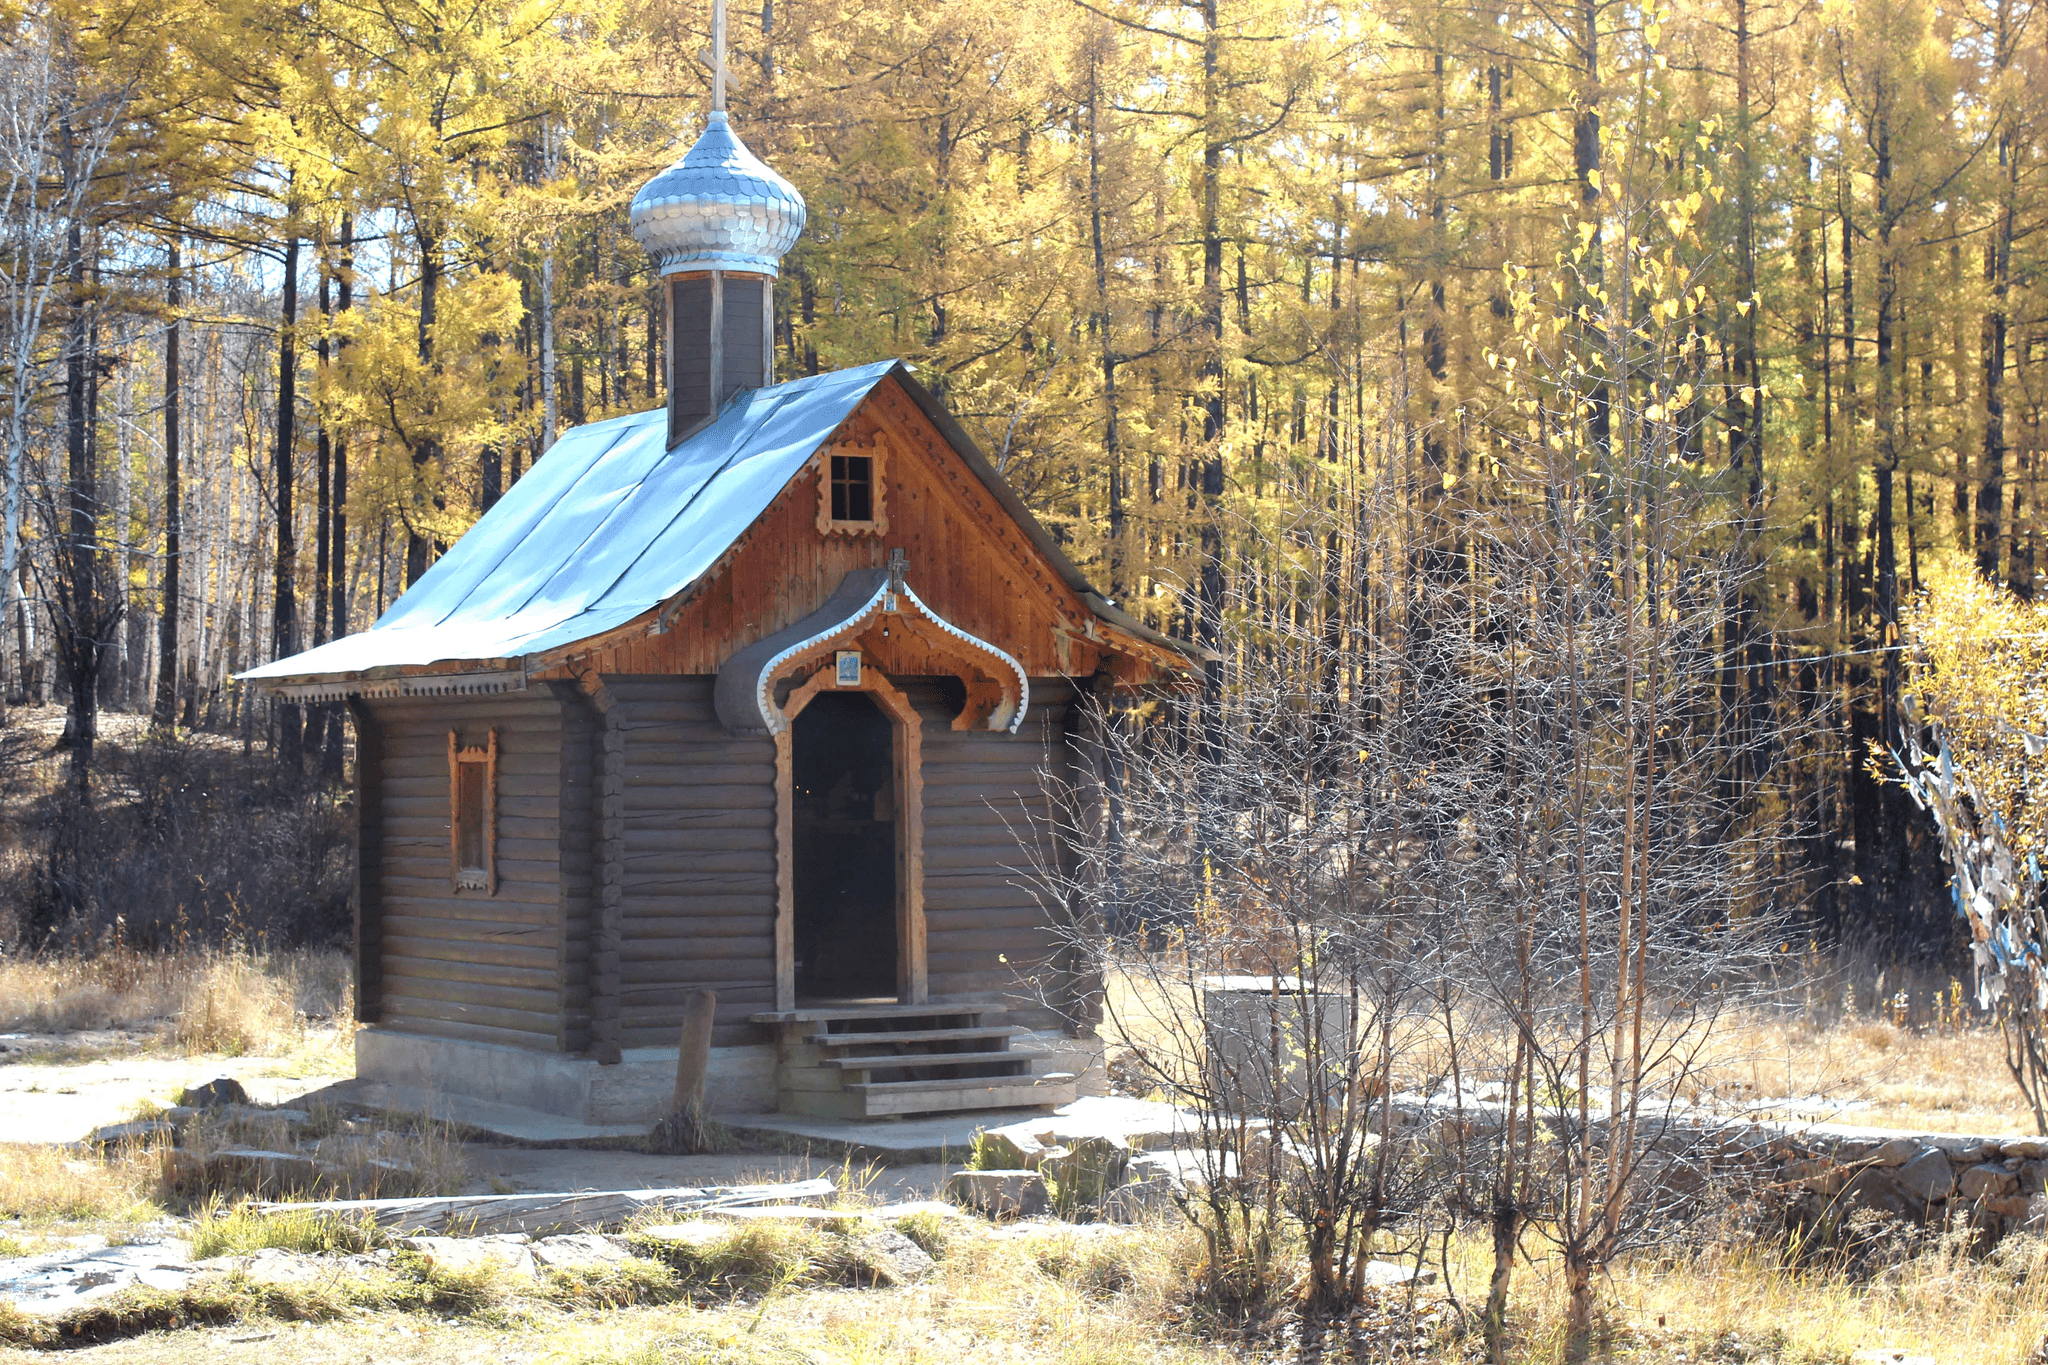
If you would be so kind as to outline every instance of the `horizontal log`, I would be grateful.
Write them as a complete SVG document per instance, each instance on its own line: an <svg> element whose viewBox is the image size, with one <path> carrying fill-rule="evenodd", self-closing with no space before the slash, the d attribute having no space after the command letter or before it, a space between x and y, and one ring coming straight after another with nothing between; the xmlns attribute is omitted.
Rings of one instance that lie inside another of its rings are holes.
<svg viewBox="0 0 2048 1365"><path fill-rule="evenodd" d="M664 858L638 856L630 845L623 861L620 884L630 891L640 887L688 880L706 875L759 874L773 877L776 871L776 857L771 851L736 851L720 852L704 851Z"/></svg>
<svg viewBox="0 0 2048 1365"><path fill-rule="evenodd" d="M610 1230L661 1213L691 1214L761 1205L784 1205L831 1198L837 1191L831 1179L817 1178L776 1184L661 1188L624 1191L493 1195L367 1200L338 1200L256 1204L256 1213L324 1216L356 1225L368 1220L394 1234L427 1234L451 1232L464 1236Z"/></svg>
<svg viewBox="0 0 2048 1365"><path fill-rule="evenodd" d="M501 784L511 776L559 778L561 763L559 750L551 748L537 751L505 749L502 740L496 769ZM386 756L380 764L380 772L386 781L409 778L437 778L445 785L450 775L445 746L437 753L420 752Z"/></svg>
<svg viewBox="0 0 2048 1365"><path fill-rule="evenodd" d="M553 772L523 774L500 772L496 785L496 797L501 810L507 802L518 800L546 801L550 815L559 804L560 792L559 775ZM449 798L451 779L444 761L438 772L419 775L382 775L379 786L387 802L426 799L438 795L444 806Z"/></svg>
<svg viewBox="0 0 2048 1365"><path fill-rule="evenodd" d="M737 990L773 984L772 962L738 963L710 961L672 963L664 980L625 984L622 971L620 994L622 1010L646 1010L680 1004L685 993L693 988L712 986L722 991L727 987Z"/></svg>
<svg viewBox="0 0 2048 1365"><path fill-rule="evenodd" d="M384 964L383 990L390 995L403 996L417 1000L433 1000L461 1006L520 1011L538 1016L556 1014L559 1009L559 993L554 972L540 979L468 980L446 974L453 964L394 961L387 955Z"/></svg>
<svg viewBox="0 0 2048 1365"><path fill-rule="evenodd" d="M632 734L621 734L616 742L616 754L630 767L686 766L728 764L765 764L772 767L774 751L772 742L765 738L690 741L670 740L665 736L642 739Z"/></svg>
<svg viewBox="0 0 2048 1365"><path fill-rule="evenodd" d="M745 915L715 915L698 913L689 902L676 902L672 910L654 914L627 913L623 919L623 930L628 940L674 940L689 941L701 938L749 938L772 934L775 906L773 896L763 896L757 913Z"/></svg>
<svg viewBox="0 0 2048 1365"><path fill-rule="evenodd" d="M773 915L776 907L775 891L772 885L765 889L742 893L715 892L663 899L658 902L649 902L633 912L643 924L662 922L690 923L701 917L730 916L750 917L762 914Z"/></svg>
<svg viewBox="0 0 2048 1365"><path fill-rule="evenodd" d="M494 969L519 970L538 974L555 971L560 955L555 946L547 942L521 943L467 936L456 938L394 932L391 920L387 917L382 943L385 959L401 958L412 961L474 964L477 970Z"/></svg>
<svg viewBox="0 0 2048 1365"><path fill-rule="evenodd" d="M1038 904L1027 890L1015 887L1000 887L984 889L956 889L928 880L925 889L926 914L943 914L949 911L990 911L1029 910L1041 914Z"/></svg>
<svg viewBox="0 0 2048 1365"><path fill-rule="evenodd" d="M394 1008L386 1001L377 1023L395 1030L454 1040L495 1043L528 1051L553 1054L559 1052L557 1033L552 1027L544 1032L489 1027L473 1021L450 1020L422 1014L409 1014Z"/></svg>
<svg viewBox="0 0 2048 1365"><path fill-rule="evenodd" d="M773 807L774 797L773 783L765 779L758 783L711 783L687 785L668 785L657 788L629 787L627 798L629 816L651 811L672 812L704 811L722 812Z"/></svg>
<svg viewBox="0 0 2048 1365"><path fill-rule="evenodd" d="M381 920L386 933L462 942L486 942L529 947L544 946L551 952L559 939L559 929L553 919L537 923L516 923L500 919L452 916L414 906L390 906Z"/></svg>
<svg viewBox="0 0 2048 1365"><path fill-rule="evenodd" d="M475 892L459 897L449 894L444 879L439 895L392 895L387 887L381 887L387 921L391 916L411 916L460 921L483 926L499 926L507 930L523 928L553 928L559 923L559 904L555 901L529 903L503 900Z"/></svg>
<svg viewBox="0 0 2048 1365"><path fill-rule="evenodd" d="M552 866L537 869L531 864L514 865L530 875L523 875L500 864L496 889L488 894L481 890L453 891L445 863L437 872L418 875L400 875L387 871L380 879L380 886L388 898L414 900L446 897L454 899L484 901L495 905L552 907L558 903L559 893ZM542 881L530 873L544 872L548 880Z"/></svg>
<svg viewBox="0 0 2048 1365"><path fill-rule="evenodd" d="M398 991L388 981L379 995L387 1011L422 1020L431 1019L553 1039L557 1033L559 1017L557 1010L522 1010L469 1003L446 1001L414 991Z"/></svg>
<svg viewBox="0 0 2048 1365"><path fill-rule="evenodd" d="M437 793L392 794L386 793L382 801L384 819L387 823L412 824L415 830L438 830L446 833L451 809L446 785L444 781ZM558 793L552 790L543 795L500 792L496 807L498 817L560 819L562 807Z"/></svg>
<svg viewBox="0 0 2048 1365"><path fill-rule="evenodd" d="M645 870L664 870L672 864L679 868L689 865L691 859L708 853L763 852L772 854L775 848L775 836L772 827L763 826L756 828L719 829L682 828L634 830L628 832L626 861L629 866Z"/></svg>
<svg viewBox="0 0 2048 1365"><path fill-rule="evenodd" d="M725 809L628 809L621 818L623 832L634 833L692 830L755 829L773 830L775 818L773 791L764 788L762 801Z"/></svg>
<svg viewBox="0 0 2048 1365"><path fill-rule="evenodd" d="M742 937L710 937L655 939L639 938L631 934L630 927L620 951L622 980L642 982L668 980L663 974L676 962L750 961L772 963L774 950L772 932Z"/></svg>
<svg viewBox="0 0 2048 1365"><path fill-rule="evenodd" d="M624 780L635 801L645 801L650 798L642 793L650 789L693 791L708 787L772 787L776 775L772 762L654 764L639 762L629 751L624 766Z"/></svg>
<svg viewBox="0 0 2048 1365"><path fill-rule="evenodd" d="M775 896L774 878L758 876L751 878L707 876L701 879L674 879L662 882L650 882L631 888L617 888L617 901L622 914L651 918L663 918L692 913L692 908L700 898L710 896L750 895L756 899Z"/></svg>

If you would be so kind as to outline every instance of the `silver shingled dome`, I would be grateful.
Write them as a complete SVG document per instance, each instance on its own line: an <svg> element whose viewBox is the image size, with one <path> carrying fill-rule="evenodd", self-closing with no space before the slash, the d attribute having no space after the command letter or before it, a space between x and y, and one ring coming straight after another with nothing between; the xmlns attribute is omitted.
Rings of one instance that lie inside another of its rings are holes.
<svg viewBox="0 0 2048 1365"><path fill-rule="evenodd" d="M794 245L806 221L806 208L799 191L748 150L731 130L725 111L713 111L703 134L681 160L658 175L635 194L629 218L635 236L654 258L661 275L689 270L718 269L779 275L779 259Z"/></svg>

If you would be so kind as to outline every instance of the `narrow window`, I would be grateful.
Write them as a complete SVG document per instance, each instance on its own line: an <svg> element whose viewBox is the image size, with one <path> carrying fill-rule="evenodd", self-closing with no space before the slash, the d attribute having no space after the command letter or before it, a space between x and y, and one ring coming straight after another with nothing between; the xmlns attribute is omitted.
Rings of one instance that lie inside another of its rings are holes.
<svg viewBox="0 0 2048 1365"><path fill-rule="evenodd" d="M450 768L450 844L451 880L455 890L478 890L489 896L495 892L495 772L497 753L497 731L492 728L485 746L463 747L457 731L449 731L448 748Z"/></svg>
<svg viewBox="0 0 2048 1365"><path fill-rule="evenodd" d="M873 462L871 457L861 455L835 454L831 456L831 478L832 520L840 522L868 522L873 520L872 474Z"/></svg>

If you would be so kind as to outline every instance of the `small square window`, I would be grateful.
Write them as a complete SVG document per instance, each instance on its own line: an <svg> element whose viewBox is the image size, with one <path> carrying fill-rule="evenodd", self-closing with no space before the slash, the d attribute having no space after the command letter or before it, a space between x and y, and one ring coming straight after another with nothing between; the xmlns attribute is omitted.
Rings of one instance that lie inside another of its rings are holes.
<svg viewBox="0 0 2048 1365"><path fill-rule="evenodd" d="M458 732L450 730L448 741L450 772L450 876L455 891L476 890L488 895L495 894L495 773L497 754L497 731L492 729L484 746L462 746Z"/></svg>
<svg viewBox="0 0 2048 1365"><path fill-rule="evenodd" d="M834 454L831 458L831 481L832 521L868 522L873 520L872 457L858 455Z"/></svg>
<svg viewBox="0 0 2048 1365"><path fill-rule="evenodd" d="M818 528L822 534L883 534L888 529L884 509L884 461L879 443L861 444L835 443L824 448L819 461L820 497Z"/></svg>

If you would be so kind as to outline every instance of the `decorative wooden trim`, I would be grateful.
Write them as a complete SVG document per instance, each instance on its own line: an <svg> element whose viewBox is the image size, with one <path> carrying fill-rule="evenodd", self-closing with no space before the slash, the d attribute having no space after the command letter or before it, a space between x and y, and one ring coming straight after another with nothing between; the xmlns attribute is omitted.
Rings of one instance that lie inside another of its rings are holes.
<svg viewBox="0 0 2048 1365"><path fill-rule="evenodd" d="M450 881L453 892L480 891L487 897L495 895L496 785L498 750L498 730L494 727L489 730L486 746L461 746L458 732L451 728L448 735L450 810L449 841ZM461 767L465 764L481 764L485 771L482 795L481 830L483 845L483 865L479 870L461 866ZM474 875L481 871L481 880Z"/></svg>
<svg viewBox="0 0 2048 1365"><path fill-rule="evenodd" d="M877 433L870 436L852 437L836 434L819 449L813 461L817 473L819 502L816 523L819 533L826 536L839 535L847 536L886 535L889 529L886 506L885 483L887 464L885 440ZM843 520L832 517L832 498L831 459L836 454L860 456L871 460L871 517L866 520Z"/></svg>
<svg viewBox="0 0 2048 1365"><path fill-rule="evenodd" d="M779 1012L795 1009L794 945L793 730L786 728L775 735L776 831L777 865L776 873L777 911L774 930L776 1007Z"/></svg>
<svg viewBox="0 0 2048 1365"><path fill-rule="evenodd" d="M358 855L355 888L354 944L356 968L355 1020L367 1024L377 1022L381 1013L383 812L383 729L362 699L351 697L346 704L355 727L356 744L355 787Z"/></svg>
<svg viewBox="0 0 2048 1365"><path fill-rule="evenodd" d="M825 690L869 693L892 720L892 747L899 801L897 828L897 924L899 1001L919 1005L929 1000L927 936L924 901L921 744L922 718L908 699L881 671L864 666L859 687L837 687L829 664L816 670L791 694L780 710L786 722L775 734L777 885L778 900L775 933L777 1011L795 1009L794 935L793 722L810 701Z"/></svg>

